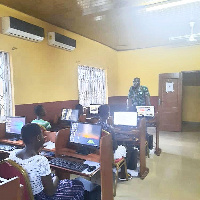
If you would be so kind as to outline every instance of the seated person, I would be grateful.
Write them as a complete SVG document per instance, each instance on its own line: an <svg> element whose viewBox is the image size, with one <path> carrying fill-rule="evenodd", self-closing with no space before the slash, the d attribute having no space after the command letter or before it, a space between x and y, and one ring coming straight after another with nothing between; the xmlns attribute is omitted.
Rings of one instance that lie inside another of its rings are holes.
<svg viewBox="0 0 200 200"><path fill-rule="evenodd" d="M100 119L98 123L99 124L101 125L103 130L107 131L112 134L113 151L114 155L114 159L117 160L122 158L123 156L125 159L126 155L126 148L123 146L122 145L118 146L115 136L114 128L110 125L109 126L108 121L109 117L110 109L109 105L105 104L103 105L101 105L98 110ZM128 173L129 179L131 179L131 175L129 174ZM124 180L124 178L121 179Z"/></svg>
<svg viewBox="0 0 200 200"><path fill-rule="evenodd" d="M110 110L109 105L105 104L103 105L101 105L98 110L99 115L100 119L99 118L98 124L100 124L101 125L103 130L107 131L112 134L113 150L114 152L117 148L117 144L115 138L115 134L112 126L107 123L107 121L109 117Z"/></svg>
<svg viewBox="0 0 200 200"><path fill-rule="evenodd" d="M79 116L78 114L79 120L77 121L81 122L85 122L86 120L86 115L83 114L83 106L81 104L77 104L75 107L75 109L79 110Z"/></svg>
<svg viewBox="0 0 200 200"><path fill-rule="evenodd" d="M34 109L35 114L37 117L38 118L34 120L30 123L36 123L42 126L47 130L49 130L51 128L51 124L49 122L42 119L46 114L46 112L43 106L41 105L37 105Z"/></svg>
<svg viewBox="0 0 200 200"><path fill-rule="evenodd" d="M35 200L84 200L84 188L82 183L76 180L59 180L57 176L52 177L49 163L46 157L38 155L43 146L44 142L43 134L41 132L41 127L37 124L31 124L29 123L22 127L21 133L23 141L26 146L22 149L18 149L11 152L9 158L17 163L23 167L26 171L29 177L30 182L33 194Z"/></svg>

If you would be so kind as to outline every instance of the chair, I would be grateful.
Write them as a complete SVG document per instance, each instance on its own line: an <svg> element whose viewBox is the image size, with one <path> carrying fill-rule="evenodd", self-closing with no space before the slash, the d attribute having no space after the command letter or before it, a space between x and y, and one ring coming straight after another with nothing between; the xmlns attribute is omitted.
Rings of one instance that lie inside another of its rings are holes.
<svg viewBox="0 0 200 200"><path fill-rule="evenodd" d="M0 177L7 179L9 179L17 176L18 177L20 178L20 185L21 183L24 187L24 189L22 199L25 200L34 200L34 198L31 187L28 176L25 170L19 165L13 161L9 159L6 159L0 162Z"/></svg>
<svg viewBox="0 0 200 200"><path fill-rule="evenodd" d="M24 186L20 185L20 181L19 177L15 177L10 179L5 179L1 177L0 178L0 198L4 200L22 200L23 188L23 187Z"/></svg>
<svg viewBox="0 0 200 200"><path fill-rule="evenodd" d="M128 181L128 177L127 168L126 160L125 158L121 158L119 159L114 160L113 165L114 168L115 166L116 170L116 171L114 183L114 187L113 196L116 196L116 192L118 177L118 172L121 167L121 172L123 168L124 170L124 172L126 181Z"/></svg>

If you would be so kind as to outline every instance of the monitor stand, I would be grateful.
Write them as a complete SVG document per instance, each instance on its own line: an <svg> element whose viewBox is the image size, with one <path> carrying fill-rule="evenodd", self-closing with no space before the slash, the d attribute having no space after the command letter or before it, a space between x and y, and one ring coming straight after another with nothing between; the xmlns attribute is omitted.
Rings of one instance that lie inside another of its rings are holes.
<svg viewBox="0 0 200 200"><path fill-rule="evenodd" d="M91 149L85 146L82 146L82 145L78 147L76 151L76 153L84 155L87 155L91 153Z"/></svg>

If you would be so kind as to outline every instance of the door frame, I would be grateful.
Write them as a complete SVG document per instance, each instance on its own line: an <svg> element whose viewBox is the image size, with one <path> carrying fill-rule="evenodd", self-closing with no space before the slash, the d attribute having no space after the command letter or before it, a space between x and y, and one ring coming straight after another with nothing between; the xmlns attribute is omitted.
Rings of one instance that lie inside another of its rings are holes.
<svg viewBox="0 0 200 200"><path fill-rule="evenodd" d="M179 73L167 73L159 74L159 91L158 98L159 96L158 103L159 120L159 121L161 120L161 116L162 116L161 111L162 95L161 97L162 92L162 88L161 85L162 81L161 77L162 75L162 78L169 78L170 75L170 78L174 78L178 79L178 88L179 88L178 92L178 96L179 100L178 106L179 114L178 112L179 121L179 125L177 130L175 131L181 132L182 130L182 106L183 94L182 96L183 87L182 82L183 84L183 79L182 72L177 72ZM159 128L161 128L162 129L160 125L162 124L160 123ZM164 129L163 131L165 131ZM167 129L166 131L168 131Z"/></svg>

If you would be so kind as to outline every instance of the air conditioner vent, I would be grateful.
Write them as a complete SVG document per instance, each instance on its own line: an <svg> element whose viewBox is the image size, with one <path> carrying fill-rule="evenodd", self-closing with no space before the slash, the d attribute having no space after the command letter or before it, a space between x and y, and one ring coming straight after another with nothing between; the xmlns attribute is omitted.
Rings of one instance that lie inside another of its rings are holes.
<svg viewBox="0 0 200 200"><path fill-rule="evenodd" d="M9 35L20 38L35 42L39 42L43 41L44 37L44 29L40 27L29 23L15 18L13 17L2 17L2 33L8 35Z"/></svg>
<svg viewBox="0 0 200 200"><path fill-rule="evenodd" d="M66 36L59 34L55 32L49 32L48 35L48 43L51 47L52 46L63 49L70 51L74 50L76 47L76 40L70 38Z"/></svg>

